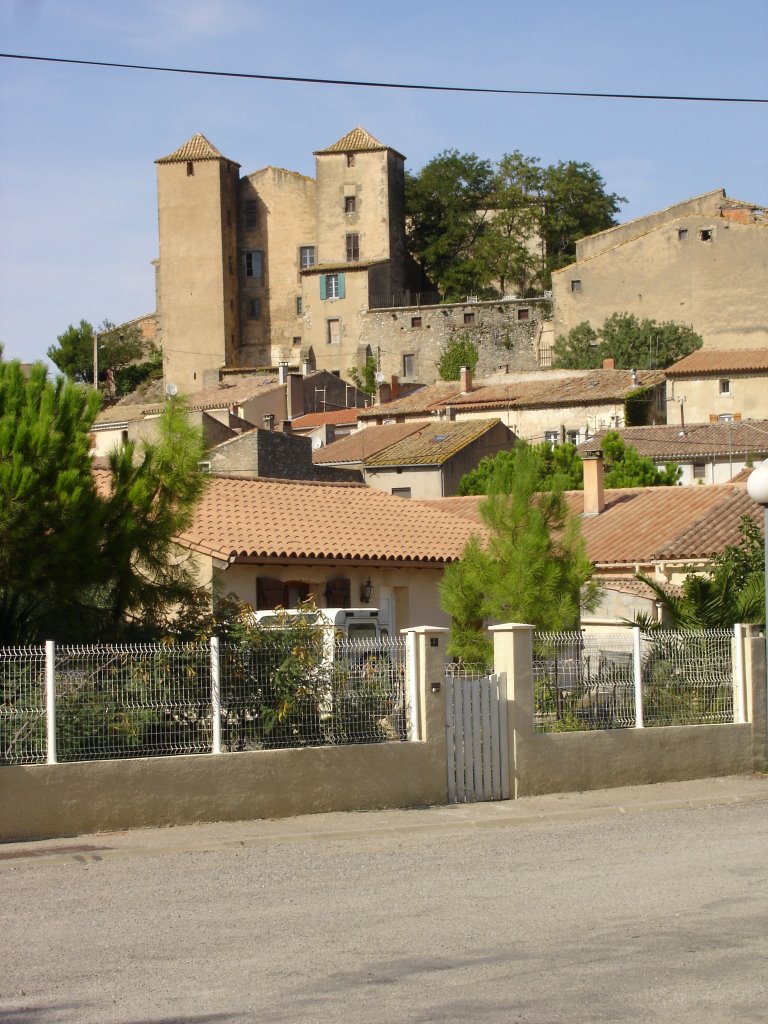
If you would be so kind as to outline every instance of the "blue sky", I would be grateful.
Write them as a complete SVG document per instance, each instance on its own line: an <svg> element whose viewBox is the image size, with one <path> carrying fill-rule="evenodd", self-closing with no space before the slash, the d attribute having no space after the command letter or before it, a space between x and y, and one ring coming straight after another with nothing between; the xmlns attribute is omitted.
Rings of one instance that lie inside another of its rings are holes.
<svg viewBox="0 0 768 1024"><path fill-rule="evenodd" d="M764 105L698 104L444 94L256 82L0 60L0 336L7 358L40 359L70 323L126 320L153 310L157 238L154 160L170 152L198 130L247 173L271 163L313 175L313 150L327 146L358 124L405 155L413 171L447 147L493 159L515 149L548 162L571 159L589 162L601 172L609 190L628 197L622 221L721 186L738 198L768 205L768 107ZM621 3L614 0L550 0L546 5L492 0L326 5L296 0L131 0L0 0L0 28L3 52L268 74L496 87L768 97L768 4L763 0Z"/></svg>

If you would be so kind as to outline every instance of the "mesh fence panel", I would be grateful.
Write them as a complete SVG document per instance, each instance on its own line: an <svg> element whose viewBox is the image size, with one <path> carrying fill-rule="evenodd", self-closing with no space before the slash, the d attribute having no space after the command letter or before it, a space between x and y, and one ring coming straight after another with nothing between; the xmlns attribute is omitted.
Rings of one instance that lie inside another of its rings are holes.
<svg viewBox="0 0 768 1024"><path fill-rule="evenodd" d="M542 732L624 728L635 726L635 718L632 633L628 629L626 634L538 633L534 634L534 715L536 731Z"/></svg>
<svg viewBox="0 0 768 1024"><path fill-rule="evenodd" d="M41 647L0 648L0 764L33 764L46 762L45 648Z"/></svg>
<svg viewBox="0 0 768 1024"><path fill-rule="evenodd" d="M632 630L627 629L625 633L536 633L534 639L535 730L541 732L599 729L630 728L636 724ZM657 630L641 635L640 650L644 723L646 727L733 722L733 699L732 630Z"/></svg>
<svg viewBox="0 0 768 1024"><path fill-rule="evenodd" d="M144 645L56 647L56 727L58 760L65 761L207 752L211 751L210 661L209 648L206 644L184 645L148 644Z"/></svg>
<svg viewBox="0 0 768 1024"><path fill-rule="evenodd" d="M732 631L723 629L700 631L655 631L643 637L643 696L645 724L651 726L701 724L734 721L733 692Z"/></svg>
<svg viewBox="0 0 768 1024"><path fill-rule="evenodd" d="M408 713L405 686L405 639L397 638L330 639L322 635L313 649L312 643L293 648L283 645L278 636L265 635L258 644L224 645L221 655L222 748L230 751L406 740Z"/></svg>

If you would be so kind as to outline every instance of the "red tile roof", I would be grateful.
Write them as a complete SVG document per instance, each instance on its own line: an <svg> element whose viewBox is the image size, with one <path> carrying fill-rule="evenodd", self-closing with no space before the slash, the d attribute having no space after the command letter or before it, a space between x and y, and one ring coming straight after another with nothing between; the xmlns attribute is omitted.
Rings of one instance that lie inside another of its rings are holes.
<svg viewBox="0 0 768 1024"><path fill-rule="evenodd" d="M768 348L758 348L723 350L701 349L685 357L667 368L666 372L669 377L692 376L712 374L768 371Z"/></svg>
<svg viewBox="0 0 768 1024"><path fill-rule="evenodd" d="M768 453L768 420L721 422L702 424L686 424L684 428L677 424L629 427L616 431L627 444L635 448L640 455L657 459L680 461L701 457L711 457L715 455ZM600 450L606 430L597 433L578 448L579 455L583 456Z"/></svg>
<svg viewBox="0 0 768 1024"><path fill-rule="evenodd" d="M418 421L410 421L405 423L399 423L368 427L354 431L349 435L313 452L313 463L319 464L363 463L370 457L387 448L403 438L420 430L424 424Z"/></svg>
<svg viewBox="0 0 768 1024"><path fill-rule="evenodd" d="M664 382L664 371L637 371L635 384L631 370L606 370L600 369L585 372L577 376L551 378L543 370L541 379L476 387L472 392L451 398L450 404L463 411L470 408L478 410L508 408L549 407L623 401L629 393L640 387L649 387Z"/></svg>
<svg viewBox="0 0 768 1024"><path fill-rule="evenodd" d="M458 558L475 527L443 512L369 488L356 485L323 484L218 477L212 479L198 507L192 525L177 539L182 545L224 560L272 558L371 561L414 563L444 563Z"/></svg>

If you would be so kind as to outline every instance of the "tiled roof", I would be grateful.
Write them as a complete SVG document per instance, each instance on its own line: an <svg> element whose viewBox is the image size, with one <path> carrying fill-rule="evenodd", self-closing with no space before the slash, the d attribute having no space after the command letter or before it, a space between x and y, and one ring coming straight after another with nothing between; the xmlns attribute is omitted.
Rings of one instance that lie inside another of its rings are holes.
<svg viewBox="0 0 768 1024"><path fill-rule="evenodd" d="M363 126L358 126L329 147L315 151L314 155L321 155L337 153L349 153L360 152L383 151L391 148L376 140Z"/></svg>
<svg viewBox="0 0 768 1024"><path fill-rule="evenodd" d="M623 428L617 431L625 443L635 448L641 456L646 456L659 460L684 461L690 459L732 454L739 455L768 453L768 420L724 423L686 424L684 428L679 425L640 426ZM600 431L578 447L578 453L583 456L600 450L604 436L610 431Z"/></svg>
<svg viewBox="0 0 768 1024"><path fill-rule="evenodd" d="M749 349L717 350L701 349L685 357L666 369L667 376L694 376L707 374L761 371L768 371L768 348L751 348Z"/></svg>
<svg viewBox="0 0 768 1024"><path fill-rule="evenodd" d="M306 431L326 424L339 425L356 424L358 416L363 410L355 407L323 412L308 413L295 418L291 422L291 428L296 431Z"/></svg>
<svg viewBox="0 0 768 1024"><path fill-rule="evenodd" d="M606 507L602 514L581 518L581 525L589 558L598 565L645 565L658 561L682 562L708 559L726 546L739 542L739 524L743 515L748 514L761 526L763 518L760 508L751 500L743 486L728 484L702 487L663 487L618 489L605 491ZM476 523L481 522L479 507L483 497L466 497L420 502ZM583 491L573 491L566 494L569 506L578 515L583 513Z"/></svg>
<svg viewBox="0 0 768 1024"><path fill-rule="evenodd" d="M155 161L158 164L175 163L191 161L206 161L227 159L200 133L196 133L185 143L172 153Z"/></svg>
<svg viewBox="0 0 768 1024"><path fill-rule="evenodd" d="M474 528L456 517L383 492L356 485L299 483L261 479L241 479L213 477L198 507L192 525L177 538L182 545L224 560L243 558L283 558L442 563L458 559Z"/></svg>
<svg viewBox="0 0 768 1024"><path fill-rule="evenodd" d="M394 418L400 415L429 414L443 404L452 404L451 400L461 394L459 381L447 382L442 381L421 388L393 401L374 406L360 413L360 419L387 418Z"/></svg>
<svg viewBox="0 0 768 1024"><path fill-rule="evenodd" d="M462 409L489 409L546 407L590 404L623 401L628 394L640 387L649 387L664 382L665 376L664 371L638 371L636 375L637 383L633 383L632 371L628 370L610 370L599 369L585 372L577 376L551 378L542 370L541 380L534 380L475 387L472 392L451 399L450 404Z"/></svg>
<svg viewBox="0 0 768 1024"><path fill-rule="evenodd" d="M330 263L316 263L311 266L302 268L300 272L303 275L310 275L322 273L336 272L357 271L363 270L389 262L389 258L383 257L367 260L349 261Z"/></svg>
<svg viewBox="0 0 768 1024"><path fill-rule="evenodd" d="M142 419L145 414L145 406L140 404L130 405L113 404L99 411L94 422L94 428L110 426L114 426L123 422L128 423Z"/></svg>
<svg viewBox="0 0 768 1024"><path fill-rule="evenodd" d="M656 599L656 594L649 586L640 580L634 578L618 577L601 577L600 582L601 589L632 595L651 600ZM681 595L683 588L679 585L665 583L664 588L667 593Z"/></svg>
<svg viewBox="0 0 768 1024"><path fill-rule="evenodd" d="M411 425L420 428L376 453L366 455L364 459L366 468L404 466L432 466L441 465L498 425L501 420L495 419L476 419L457 422L436 421L420 427L418 423ZM384 431L385 427L363 429L362 434L378 429Z"/></svg>
<svg viewBox="0 0 768 1024"><path fill-rule="evenodd" d="M313 452L313 463L318 464L364 463L373 456L404 438L420 430L422 423L410 421L405 423L399 423L368 427L354 431L349 435Z"/></svg>

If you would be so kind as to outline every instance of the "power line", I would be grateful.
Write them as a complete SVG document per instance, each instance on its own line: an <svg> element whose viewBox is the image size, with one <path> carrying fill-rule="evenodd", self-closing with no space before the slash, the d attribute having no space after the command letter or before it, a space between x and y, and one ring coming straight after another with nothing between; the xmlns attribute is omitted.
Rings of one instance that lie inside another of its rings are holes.
<svg viewBox="0 0 768 1024"><path fill-rule="evenodd" d="M133 64L20 54L0 53L0 57L5 59L131 70L239 79L335 86L494 95L531 96L685 102L767 104L768 98L621 93L562 90L515 89L408 83L364 81L284 75L274 75Z"/></svg>

